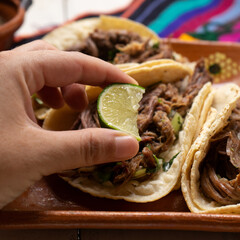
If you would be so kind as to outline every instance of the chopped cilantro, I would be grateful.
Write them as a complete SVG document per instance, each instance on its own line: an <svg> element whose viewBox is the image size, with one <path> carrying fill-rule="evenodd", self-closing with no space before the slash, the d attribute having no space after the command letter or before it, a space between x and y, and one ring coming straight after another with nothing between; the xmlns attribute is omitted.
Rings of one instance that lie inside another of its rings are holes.
<svg viewBox="0 0 240 240"><path fill-rule="evenodd" d="M163 165L163 171L166 172L170 169L172 164L174 160L179 154L181 152L179 152L171 158L168 162L164 162Z"/></svg>
<svg viewBox="0 0 240 240"><path fill-rule="evenodd" d="M152 47L154 49L158 49L159 47L160 42L159 44L159 42L155 42Z"/></svg>
<svg viewBox="0 0 240 240"><path fill-rule="evenodd" d="M217 63L213 63L215 64L210 65L208 69L211 74L219 74L221 71L221 66Z"/></svg>
<svg viewBox="0 0 240 240"><path fill-rule="evenodd" d="M120 52L118 49L115 48L108 51L108 61L113 61L117 53Z"/></svg>

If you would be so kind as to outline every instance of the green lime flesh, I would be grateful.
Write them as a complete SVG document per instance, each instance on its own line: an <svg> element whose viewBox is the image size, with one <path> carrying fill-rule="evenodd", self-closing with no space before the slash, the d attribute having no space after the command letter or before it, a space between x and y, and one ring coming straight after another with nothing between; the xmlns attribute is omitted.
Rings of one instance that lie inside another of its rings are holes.
<svg viewBox="0 0 240 240"><path fill-rule="evenodd" d="M141 139L138 132L137 123L138 107L139 109L139 102L142 98L145 89L137 85L129 84L112 84L105 88L99 96L97 106L98 113L100 121L102 127L105 127L113 129L122 131L133 136L140 141Z"/></svg>

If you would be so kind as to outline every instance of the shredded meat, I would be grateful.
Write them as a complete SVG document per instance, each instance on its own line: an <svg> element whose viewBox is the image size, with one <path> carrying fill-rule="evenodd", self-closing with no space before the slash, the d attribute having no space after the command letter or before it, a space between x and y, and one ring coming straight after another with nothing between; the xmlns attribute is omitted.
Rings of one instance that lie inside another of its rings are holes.
<svg viewBox="0 0 240 240"><path fill-rule="evenodd" d="M150 169L154 169L157 167L155 159L154 159L152 151L148 148L144 147L142 151L142 154L139 154L130 160L123 162L122 163L117 165L113 168L113 172L112 181L115 184L121 184L121 186L125 184L131 179L132 179L134 175L139 167ZM155 174L153 173L147 173L143 178L145 179L153 176Z"/></svg>
<svg viewBox="0 0 240 240"><path fill-rule="evenodd" d="M88 36L89 37L82 42L79 42L67 49L69 51L79 51L84 53L90 55L103 59L103 60L112 62L115 64L120 64L130 62L134 62L141 63L150 60L166 58L173 59L173 52L169 45L165 43L159 43L152 45L149 41L149 39L143 40L138 34L124 30L111 30L107 31L101 30L96 30Z"/></svg>
<svg viewBox="0 0 240 240"><path fill-rule="evenodd" d="M131 161L127 161L123 162L120 164L116 165L113 169L113 175L112 180L113 184L124 184L128 182L133 176L139 166L141 162L143 157L141 155L137 155L137 156L131 159Z"/></svg>
<svg viewBox="0 0 240 240"><path fill-rule="evenodd" d="M201 188L204 194L209 198L213 200L222 205L226 205L240 203L240 120L239 116L240 110L240 100L237 106L231 115L229 119L229 123L222 131L217 134L211 139L211 143L210 148L202 164L201 169Z"/></svg>
<svg viewBox="0 0 240 240"><path fill-rule="evenodd" d="M206 81L210 81L212 79L205 74L205 70L201 62L196 65L195 73L190 81L189 85L183 89L176 84L172 83L165 84L163 83L159 83L146 89L146 91L139 105L137 124L141 138L140 145L140 152L133 158L124 162L111 166L111 170L107 169L109 180L115 185L124 185L131 179L135 177L135 172L141 169L147 170L141 180L145 180L153 177L158 169L158 165L156 159L163 152L167 151L174 143L177 137L172 125L171 120L176 112L181 112L183 119L186 115L187 111L191 106L193 99ZM94 103L81 113L75 123L72 129L79 129L91 127L100 127L97 115L96 103ZM97 167L97 171L106 172L106 168L110 168L108 164Z"/></svg>
<svg viewBox="0 0 240 240"><path fill-rule="evenodd" d="M156 96L154 96L150 98L147 104L144 108L142 107L143 110L139 113L137 121L138 125L138 127L140 134L143 134L151 123L153 122L153 118L154 112L155 109L158 104L158 97ZM141 109L141 106L140 107Z"/></svg>
<svg viewBox="0 0 240 240"><path fill-rule="evenodd" d="M187 112L189 108L189 106L191 106L193 101L195 97L203 86L205 84L208 82L212 82L213 80L211 76L208 73L205 67L204 60L199 60L201 61L198 61L193 75L185 91L182 96L182 100L176 101L176 103L174 103L174 108L176 108L179 113L183 116L186 115Z"/></svg>
<svg viewBox="0 0 240 240"><path fill-rule="evenodd" d="M193 75L187 87L183 91L173 84L166 84L160 83L153 86L147 90L142 99L140 103L139 113L137 122L140 135L145 144L147 141L153 152L153 153L158 155L162 152L166 151L174 142L176 138L171 122L171 111L175 112L179 112L183 117L185 117L192 104L194 98L202 87L206 82L212 81L212 79L208 74L204 66L204 61L202 60L197 63L197 64Z"/></svg>
<svg viewBox="0 0 240 240"><path fill-rule="evenodd" d="M151 150L147 147L144 147L142 151L142 153L144 157L145 165L143 165L144 167L152 169L156 168L156 162L153 156L153 154Z"/></svg>
<svg viewBox="0 0 240 240"><path fill-rule="evenodd" d="M73 124L71 128L71 130L75 130L87 128L99 128L100 126L100 125L97 112L96 109L97 105L96 102L91 104L90 104L87 109L82 112L82 113L78 115L78 117Z"/></svg>
<svg viewBox="0 0 240 240"><path fill-rule="evenodd" d="M152 145L153 151L154 153L159 154L162 152L166 151L174 142L175 138L176 139L173 127L169 118L165 112L161 111L157 111L154 116L153 119L153 121L155 125L158 132L161 133L159 138L158 139L160 144L154 144Z"/></svg>

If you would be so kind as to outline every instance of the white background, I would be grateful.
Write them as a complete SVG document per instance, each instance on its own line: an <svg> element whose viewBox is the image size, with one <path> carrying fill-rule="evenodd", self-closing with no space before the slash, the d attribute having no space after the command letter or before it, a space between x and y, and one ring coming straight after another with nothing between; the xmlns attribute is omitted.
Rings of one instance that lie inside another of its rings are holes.
<svg viewBox="0 0 240 240"><path fill-rule="evenodd" d="M109 13L115 10L122 9L128 6L133 0L33 0L33 4L29 8L26 13L23 25L21 27L16 34L17 36L22 35L26 35L33 34L39 30L45 29L49 27L59 25L67 21L75 18L80 15L84 13Z"/></svg>

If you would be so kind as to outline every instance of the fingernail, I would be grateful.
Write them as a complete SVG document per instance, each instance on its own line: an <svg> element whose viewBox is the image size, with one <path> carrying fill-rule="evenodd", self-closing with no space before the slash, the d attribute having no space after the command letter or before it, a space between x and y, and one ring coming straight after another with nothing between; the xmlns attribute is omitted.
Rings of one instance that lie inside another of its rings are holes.
<svg viewBox="0 0 240 240"><path fill-rule="evenodd" d="M138 143L136 139L132 137L127 135L122 135L124 136L119 136L115 137L115 156L117 159L126 160L131 158L137 154L138 150Z"/></svg>
<svg viewBox="0 0 240 240"><path fill-rule="evenodd" d="M133 78L129 76L131 79L133 83L133 84L138 85L140 84Z"/></svg>

